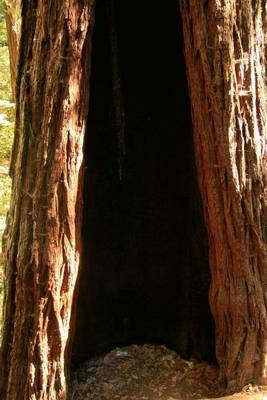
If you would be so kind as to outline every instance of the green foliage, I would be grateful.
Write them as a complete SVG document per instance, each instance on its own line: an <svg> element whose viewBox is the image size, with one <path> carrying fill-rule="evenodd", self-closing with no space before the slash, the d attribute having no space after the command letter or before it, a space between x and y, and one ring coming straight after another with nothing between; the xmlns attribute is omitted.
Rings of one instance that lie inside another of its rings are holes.
<svg viewBox="0 0 267 400"><path fill-rule="evenodd" d="M11 86L10 82L9 59L9 53L7 43L7 38L6 29L5 18L3 10L3 0L0 0L0 99L11 100ZM1 108L0 111L1 113Z"/></svg>
<svg viewBox="0 0 267 400"><path fill-rule="evenodd" d="M1 22L3 20L5 20L4 7L4 0L0 0L0 18Z"/></svg>
<svg viewBox="0 0 267 400"><path fill-rule="evenodd" d="M0 18L0 46L3 47L3 46L7 46L7 39L5 34L3 34L5 27L5 20L1 20ZM0 17L1 19L1 15Z"/></svg>
<svg viewBox="0 0 267 400"><path fill-rule="evenodd" d="M10 81L9 60L9 55L8 48L6 45L2 47L0 43L0 99L11 100L11 86ZM0 27L0 37L1 35L1 25Z"/></svg>
<svg viewBox="0 0 267 400"><path fill-rule="evenodd" d="M0 181L0 232L2 233L3 230L5 225L5 218L9 205L10 194L11 188L11 181L7 173L8 171L8 167L4 167L2 166L0 170L0 176L1 174Z"/></svg>
<svg viewBox="0 0 267 400"><path fill-rule="evenodd" d="M11 89L9 63L9 54L7 44L5 18L3 6L3 0L0 0L0 242L5 227L6 213L9 206L11 187L11 181L8 175L8 167L13 139L14 123L14 113L15 109L14 105L11 101ZM0 252L0 328L1 326L1 304L3 288L3 263L1 251Z"/></svg>
<svg viewBox="0 0 267 400"><path fill-rule="evenodd" d="M3 108L5 107L1 107L1 101L0 104L0 166L4 163L5 165L10 158L13 139L14 125L14 106L13 106L8 109Z"/></svg>
<svg viewBox="0 0 267 400"><path fill-rule="evenodd" d="M9 204L10 188L10 183L7 174L7 167L9 163L13 139L14 123L14 105L11 101L11 86L10 81L9 58L6 35L5 17L3 11L3 0L0 0L0 239L4 227L5 215Z"/></svg>

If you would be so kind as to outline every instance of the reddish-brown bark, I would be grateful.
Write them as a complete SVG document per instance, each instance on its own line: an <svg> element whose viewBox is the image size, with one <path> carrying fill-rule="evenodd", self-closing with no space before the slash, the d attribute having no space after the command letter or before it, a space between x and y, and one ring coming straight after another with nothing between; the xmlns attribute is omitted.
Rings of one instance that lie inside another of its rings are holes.
<svg viewBox="0 0 267 400"><path fill-rule="evenodd" d="M23 21L17 92L17 112L16 129L11 167L13 181L12 200L4 237L6 276L0 395L5 400L66 400L66 384L68 359L74 324L75 305L74 296L79 271L81 247L83 164L83 139L88 109L92 35L94 16L94 0L42 0L23 1ZM185 53L192 106L197 170L209 235L212 282L210 293L210 302L216 325L216 348L222 379L230 386L240 386L254 380L266 384L267 321L266 316L267 259L266 238L266 98L265 77L266 9L264 1L180 0L184 28ZM114 30L111 45L113 52L113 92L117 96L116 119L120 151L124 156L123 108L120 85L116 86L119 76L116 33Z"/></svg>
<svg viewBox="0 0 267 400"><path fill-rule="evenodd" d="M10 0L4 3L6 20L7 36L9 53L10 63L10 71L12 94L13 100L15 100L16 90L16 84L18 61L19 46L20 36L20 12L21 0Z"/></svg>
<svg viewBox="0 0 267 400"><path fill-rule="evenodd" d="M266 309L267 259L266 160L266 59L266 1L222 1L182 0L180 4L184 27L185 53L192 107L196 159L199 184L202 196L209 237L212 282L210 292L210 303L216 325L216 348L222 378L230 386L241 386L248 382L255 380L266 385L267 379L267 328Z"/></svg>
<svg viewBox="0 0 267 400"><path fill-rule="evenodd" d="M53 399L66 399L66 364L68 360L68 343L74 290L78 275L81 249L81 229L83 157L83 140L88 109L92 30L94 18L94 0L70 1L23 1L20 67L18 73L18 88L16 129L11 166L11 173L13 180L11 205L4 237L6 276L2 354L1 398L6 400Z"/></svg>

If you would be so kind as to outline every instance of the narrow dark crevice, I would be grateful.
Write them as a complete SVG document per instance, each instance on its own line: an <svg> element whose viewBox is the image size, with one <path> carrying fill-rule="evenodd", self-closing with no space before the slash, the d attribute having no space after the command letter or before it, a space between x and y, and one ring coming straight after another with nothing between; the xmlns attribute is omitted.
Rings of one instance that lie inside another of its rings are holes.
<svg viewBox="0 0 267 400"><path fill-rule="evenodd" d="M131 2L124 0L113 0L114 4L123 105L125 113L125 150L123 163L118 163L119 152L114 94L113 67L110 34L110 20L105 2L97 2L89 114L85 153L86 170L84 200L84 222L83 227L84 249L80 291L78 306L76 335L73 348L73 362L77 363L115 347L136 343L163 343L176 350L183 356L214 360L214 327L208 304L209 275L207 236L203 221L195 174L190 107L183 53L183 38L177 0L171 0L163 7L157 8L152 0ZM119 165L123 165L123 175Z"/></svg>

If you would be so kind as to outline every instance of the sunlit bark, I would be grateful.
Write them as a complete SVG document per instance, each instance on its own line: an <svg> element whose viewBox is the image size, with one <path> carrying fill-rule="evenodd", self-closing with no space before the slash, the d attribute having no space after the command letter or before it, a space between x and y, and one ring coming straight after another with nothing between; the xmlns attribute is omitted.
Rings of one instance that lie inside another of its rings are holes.
<svg viewBox="0 0 267 400"><path fill-rule="evenodd" d="M229 386L241 386L250 381L267 384L267 321L266 317L267 257L267 208L266 189L267 177L266 86L266 1L241 1L235 0L223 1L181 0L181 9L184 26L185 53L192 107L192 116L194 127L195 150L199 184L203 201L207 227L209 233L210 261L212 280L210 291L210 303L216 326L216 341L217 357L220 365L221 377Z"/></svg>
<svg viewBox="0 0 267 400"><path fill-rule="evenodd" d="M13 100L15 100L16 90L16 83L18 63L19 43L20 39L21 19L21 0L7 0L4 4L7 32L8 47L9 51L10 65L10 71L12 94Z"/></svg>
<svg viewBox="0 0 267 400"><path fill-rule="evenodd" d="M40 1L23 1L21 50L18 75L16 130L11 165L11 173L13 181L11 206L4 236L5 266L5 277L4 321L2 351L1 399L8 400L61 400L66 399L66 393L69 332L73 325L72 314L74 290L79 272L81 245L82 184L83 168L83 140L88 109L92 30L94 18L94 0L74 1Z"/></svg>

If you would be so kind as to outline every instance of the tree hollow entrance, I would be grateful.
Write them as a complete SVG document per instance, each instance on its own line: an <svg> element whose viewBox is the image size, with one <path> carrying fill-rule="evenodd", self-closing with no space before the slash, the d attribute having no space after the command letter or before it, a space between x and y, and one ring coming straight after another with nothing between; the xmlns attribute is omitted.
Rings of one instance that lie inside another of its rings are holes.
<svg viewBox="0 0 267 400"><path fill-rule="evenodd" d="M73 348L73 362L77 363L118 346L147 343L163 343L176 350L184 357L194 356L204 359L212 359L214 355L214 327L208 304L209 273L207 236L204 226L200 200L197 190L189 100L183 52L183 38L177 0L169 0L164 6L157 8L152 0L142 1L109 0L97 3L93 48L92 71L90 91L90 105L85 150L85 171L83 237L84 246L78 305L76 331Z"/></svg>

